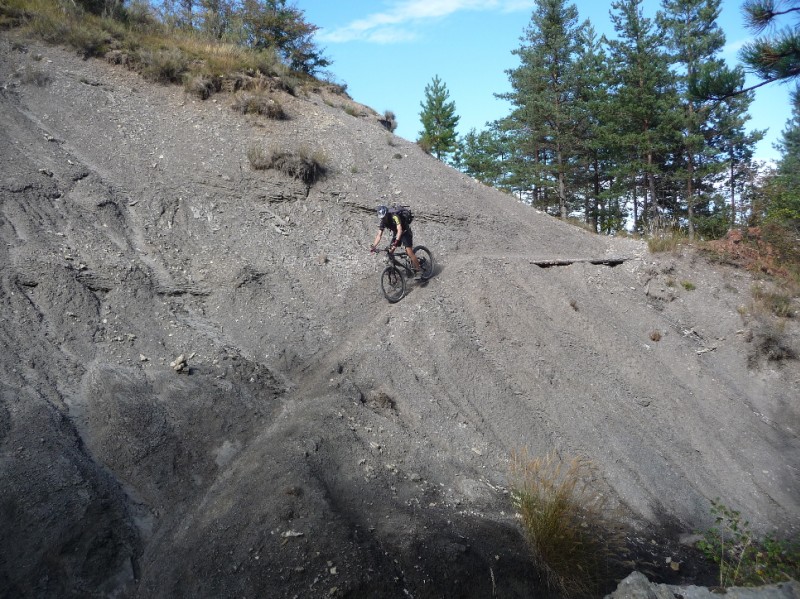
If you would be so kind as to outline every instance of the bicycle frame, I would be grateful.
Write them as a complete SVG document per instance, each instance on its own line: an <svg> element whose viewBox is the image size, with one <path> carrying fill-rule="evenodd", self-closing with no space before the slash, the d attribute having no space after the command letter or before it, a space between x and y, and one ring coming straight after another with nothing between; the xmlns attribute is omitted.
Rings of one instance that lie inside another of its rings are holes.
<svg viewBox="0 0 800 599"><path fill-rule="evenodd" d="M386 260L387 264L390 264L405 270L407 275L412 276L414 272L412 264L404 248L400 254L393 253L388 246L380 251L387 252Z"/></svg>

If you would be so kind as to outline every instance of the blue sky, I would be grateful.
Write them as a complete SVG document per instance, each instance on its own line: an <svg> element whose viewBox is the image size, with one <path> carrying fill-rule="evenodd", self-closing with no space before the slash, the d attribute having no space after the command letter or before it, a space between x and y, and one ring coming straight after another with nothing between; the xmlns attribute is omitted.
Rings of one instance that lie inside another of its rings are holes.
<svg viewBox="0 0 800 599"><path fill-rule="evenodd" d="M335 81L347 84L351 97L381 113L389 109L396 114L398 121L397 135L415 141L421 128L419 116L425 88L436 74L446 84L460 120L458 131L462 135L472 128L482 130L486 123L508 115L511 106L493 96L510 90L506 71L519 65L511 51L521 45L520 39L530 20L535 2L530 0L296 0L295 5L304 11L307 21L321 28L315 40L333 62L329 69ZM758 90L751 111L750 129L769 129L765 139L757 147L756 157L763 160L776 159L779 153L771 147L780 135L790 115L789 94L791 87L786 84L771 84ZM744 27L740 9L742 0L722 0L719 24L726 36L727 43L723 56L730 66L737 63L737 50L752 36ZM580 20L590 19L598 34L614 35L609 17L610 3L596 0L576 0ZM660 7L660 0L644 0L643 10L646 17L653 18Z"/></svg>

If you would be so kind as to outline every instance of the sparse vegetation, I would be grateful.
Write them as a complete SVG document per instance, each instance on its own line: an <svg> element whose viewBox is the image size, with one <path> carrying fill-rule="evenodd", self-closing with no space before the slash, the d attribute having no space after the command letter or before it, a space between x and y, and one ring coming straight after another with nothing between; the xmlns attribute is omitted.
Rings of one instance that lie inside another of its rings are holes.
<svg viewBox="0 0 800 599"><path fill-rule="evenodd" d="M31 84L43 87L48 85L51 81L51 79L49 75L43 71L31 65L27 65L22 71L20 75L20 81L24 84Z"/></svg>
<svg viewBox="0 0 800 599"><path fill-rule="evenodd" d="M360 117L361 113L358 108L350 104L346 104L342 106L345 113L351 116L356 117Z"/></svg>
<svg viewBox="0 0 800 599"><path fill-rule="evenodd" d="M786 293L769 291L762 285L754 285L752 289L753 301L753 311L772 314L778 317L787 318L794 316L794 311L791 296Z"/></svg>
<svg viewBox="0 0 800 599"><path fill-rule="evenodd" d="M541 458L530 459L526 451L512 455L511 467L512 497L536 564L552 590L571 597L600 596L609 577L614 556L620 552L621 540L617 528L607 515L609 511L606 498L590 486L595 477L593 465L585 458L574 458L566 464L552 452Z"/></svg>
<svg viewBox="0 0 800 599"><path fill-rule="evenodd" d="M656 234L648 238L647 242L649 250L653 253L668 252L676 252L686 240L686 236L681 232L677 230L671 230L666 232Z"/></svg>
<svg viewBox="0 0 800 599"><path fill-rule="evenodd" d="M159 19L147 4L135 2L126 7L119 3L112 11L82 3L61 3L54 0L9 0L0 5L0 21L10 27L18 27L25 33L52 43L66 44L85 57L105 57L108 61L137 71L150 81L168 84L183 84L189 93L204 99L221 90L235 91L243 77L252 79L269 78L273 85L293 94L298 87L313 80L311 75L316 67L328 64L306 37L314 28L303 21L302 13L287 7L291 18L285 25L300 24L306 27L289 32L286 39L273 39L271 44L224 43L207 32L178 26L168 19ZM303 51L296 49L282 53L282 44L289 44L291 35L303 37Z"/></svg>
<svg viewBox="0 0 800 599"><path fill-rule="evenodd" d="M715 525L704 533L703 539L698 542L698 548L710 559L719 565L719 583L720 587L739 586L754 586L780 582L800 578L800 543L796 541L782 541L768 535L761 540L757 539L751 529L748 521L742 519L741 513L728 507L717 500L712 501L711 513L715 518Z"/></svg>
<svg viewBox="0 0 800 599"><path fill-rule="evenodd" d="M388 131L393 132L396 130L398 124L395 113L389 110L387 110L379 121Z"/></svg>
<svg viewBox="0 0 800 599"><path fill-rule="evenodd" d="M218 84L210 77L203 75L192 75L185 78L184 85L186 92L199 98L205 100L218 90Z"/></svg>
<svg viewBox="0 0 800 599"><path fill-rule="evenodd" d="M655 330L650 333L650 337L651 341L655 342L659 342L661 340L662 336L661 332L657 330Z"/></svg>
<svg viewBox="0 0 800 599"><path fill-rule="evenodd" d="M260 91L253 93L245 92L238 94L233 105L233 109L244 114L258 114L274 120L282 120L288 118L280 102L267 93Z"/></svg>
<svg viewBox="0 0 800 599"><path fill-rule="evenodd" d="M310 185L322 178L327 170L327 161L324 155L318 151L312 151L305 147L301 147L294 151L283 150L277 151L269 151L256 145L248 149L247 155L252 167L257 170L273 169Z"/></svg>
<svg viewBox="0 0 800 599"><path fill-rule="evenodd" d="M696 285L689 281L685 280L686 281L681 281L681 285L684 289L688 291L692 291L696 289Z"/></svg>
<svg viewBox="0 0 800 599"><path fill-rule="evenodd" d="M772 318L761 315L756 315L756 319L752 323L752 337L750 341L751 345L748 355L748 364L752 369L764 361L769 362L780 362L797 358L797 353L791 345L790 340L785 332L785 322L781 321L775 322Z"/></svg>

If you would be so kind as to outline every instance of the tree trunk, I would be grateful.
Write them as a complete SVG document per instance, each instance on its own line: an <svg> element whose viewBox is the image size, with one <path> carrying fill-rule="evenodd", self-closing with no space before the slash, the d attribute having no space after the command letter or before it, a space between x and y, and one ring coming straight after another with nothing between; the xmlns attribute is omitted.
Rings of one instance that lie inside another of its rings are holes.
<svg viewBox="0 0 800 599"><path fill-rule="evenodd" d="M655 178L652 173L653 157L652 152L648 152L647 160L648 166L647 180L650 197L650 205L654 214L654 218L657 219L659 214L658 207L658 203L656 195Z"/></svg>
<svg viewBox="0 0 800 599"><path fill-rule="evenodd" d="M735 228L736 224L736 215L735 192L735 169L734 158L735 157L731 156L730 165L730 198L731 204L730 225L729 229L731 230Z"/></svg>
<svg viewBox="0 0 800 599"><path fill-rule="evenodd" d="M563 170L563 156L560 147L557 151L558 179L559 209L562 220L567 218L566 194L565 189L565 176Z"/></svg>

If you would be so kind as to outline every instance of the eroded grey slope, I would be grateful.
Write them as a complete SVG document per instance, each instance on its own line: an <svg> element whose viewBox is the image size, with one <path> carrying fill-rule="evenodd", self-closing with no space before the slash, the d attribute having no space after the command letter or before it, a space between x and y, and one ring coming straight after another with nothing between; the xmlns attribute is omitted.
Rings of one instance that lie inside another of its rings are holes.
<svg viewBox="0 0 800 599"><path fill-rule="evenodd" d="M635 241L601 239L544 216L458 174L381 128L373 118L349 116L332 97L281 98L291 118L284 122L252 121L229 110L227 96L200 103L176 88L152 87L128 72L44 46L20 53L3 40L0 105L2 162L2 326L0 432L4 484L0 586L12 594L104 595L112 589L135 596L319 596L331 593L378 596L527 596L537 587L505 492L508 452L519 448L590 456L599 466L598 485L638 523L670 524L687 532L708 522L709 499L720 496L762 528L798 526L798 369L796 360L767 360L754 349L759 333L737 310L750 301L750 279L741 273L680 257L653 258ZM440 265L435 277L394 306L378 294L379 260L365 251L374 234L373 205L397 200L414 206L416 241L431 247ZM251 145L322 149L330 164L329 177L310 188L276 173L251 171L245 154ZM615 268L582 262L542 270L535 260L625 257ZM51 75L47 87L24 84L14 73L28 65ZM189 359L190 375L176 374L168 365L181 353ZM797 348L797 324L788 322L782 343ZM691 280L698 289L684 292L680 280Z"/></svg>

